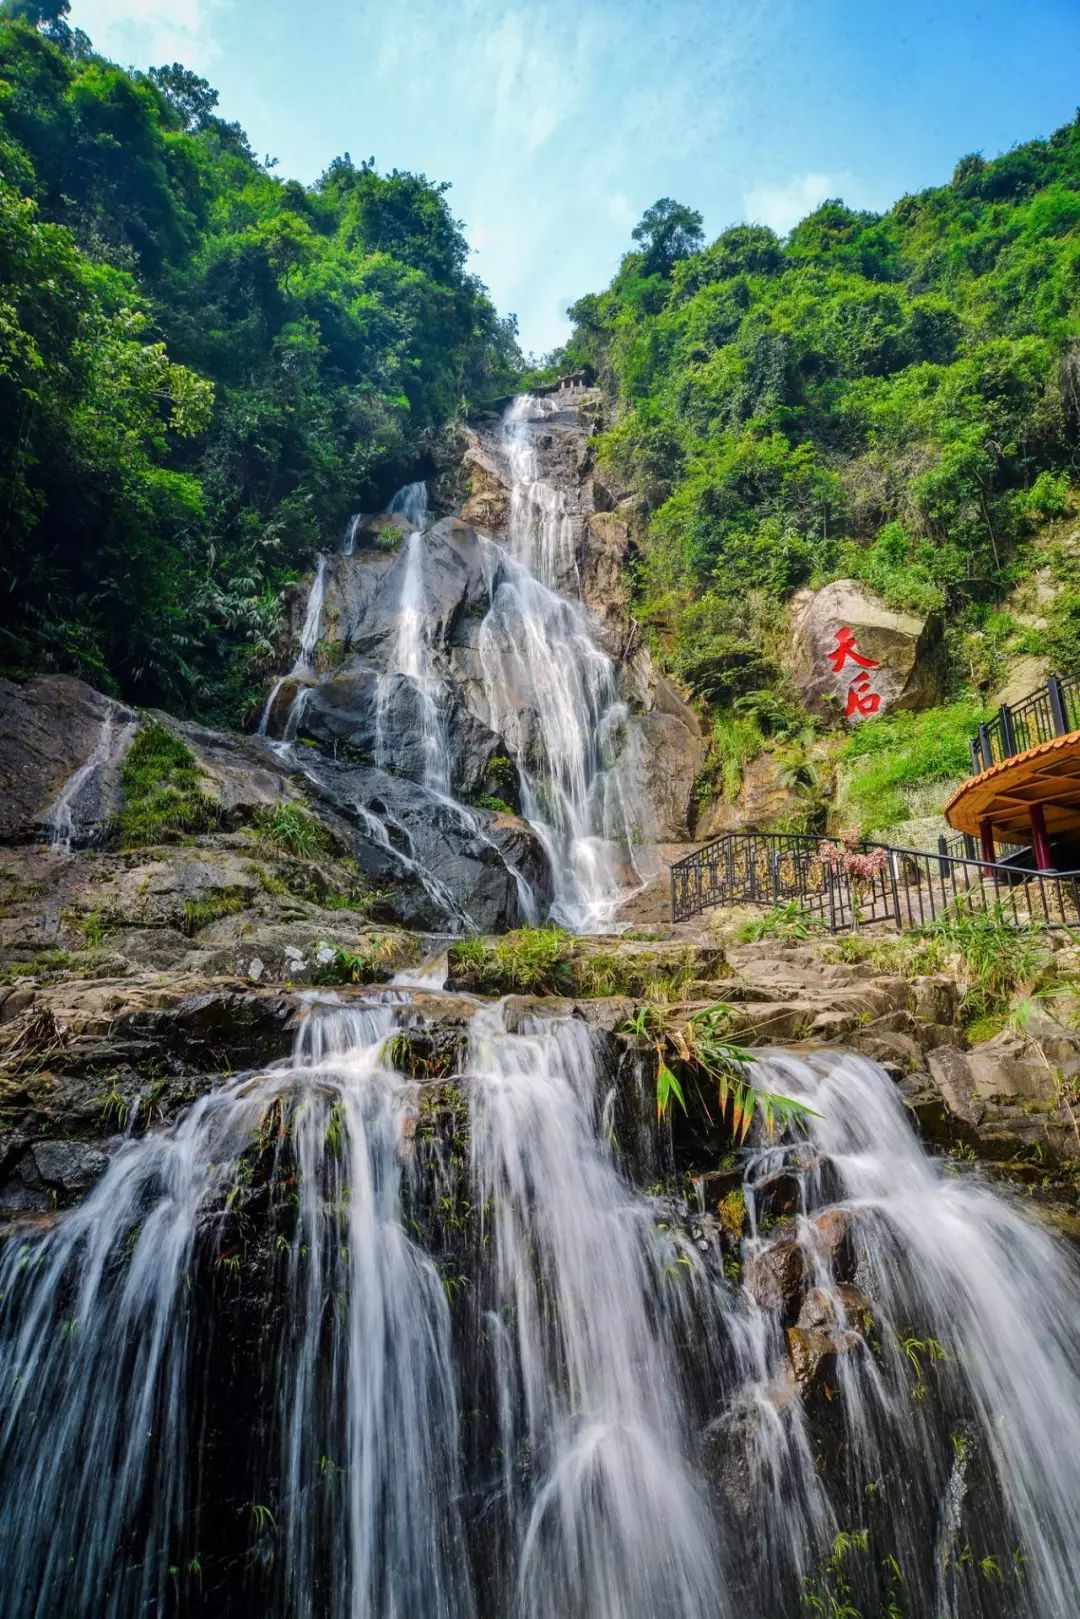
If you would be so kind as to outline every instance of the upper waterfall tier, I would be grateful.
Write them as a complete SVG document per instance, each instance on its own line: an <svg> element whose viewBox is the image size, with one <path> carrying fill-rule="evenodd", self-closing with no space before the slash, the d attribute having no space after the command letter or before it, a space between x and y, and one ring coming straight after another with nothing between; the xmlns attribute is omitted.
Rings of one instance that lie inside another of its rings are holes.
<svg viewBox="0 0 1080 1619"><path fill-rule="evenodd" d="M353 520L340 555L319 565L305 600L296 603L297 661L271 690L259 729L284 746L301 742L304 772L317 783L329 758L362 766L367 779L355 781L357 834L385 845L392 820L408 820L413 843L401 881L436 881L453 899L443 922L491 925L468 872L444 850L440 827L486 850L505 872L504 920L535 920L546 914L579 931L612 926L621 900L644 880L650 844L683 833L699 748L693 716L656 675L640 646L628 659L622 649L632 637L589 599L601 554L610 572L611 533L590 528L597 497L590 471L588 405L594 396L581 392L556 399L522 396L471 437L466 469L484 466L488 489L496 480L504 498L484 531L456 517L430 522L423 482L399 490L384 515ZM429 825L417 848L416 826L426 818ZM522 861L522 839L534 840Z"/></svg>

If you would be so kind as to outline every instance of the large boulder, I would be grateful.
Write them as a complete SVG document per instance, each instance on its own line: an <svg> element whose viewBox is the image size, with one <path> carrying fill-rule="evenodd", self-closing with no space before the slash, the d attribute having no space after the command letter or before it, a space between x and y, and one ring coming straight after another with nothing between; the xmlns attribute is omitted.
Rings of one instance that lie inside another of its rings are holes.
<svg viewBox="0 0 1080 1619"><path fill-rule="evenodd" d="M39 676L22 685L0 678L0 840L9 842L48 840L54 833L68 841L85 843L98 841L117 805L122 757L133 733L134 713L72 676Z"/></svg>
<svg viewBox="0 0 1080 1619"><path fill-rule="evenodd" d="M254 887L245 852L234 849L228 840L246 836L282 803L296 802L323 824L336 857L350 856L380 896L380 916L426 930L466 922L494 931L546 913L553 893L549 863L538 836L515 815L452 804L411 779L309 746L284 747L266 738L221 731L156 712L149 717L170 729L190 748L200 768L202 791L216 804L218 826L193 845L170 846L155 865L149 856L109 850L98 870L118 868L120 885L109 905L110 914L123 914L158 940L169 961L184 949L183 910L227 893L234 909ZM65 886L78 874L38 845L48 840L50 809L69 790L74 847L103 842L119 806L122 754L140 724L133 712L68 677L49 675L22 685L0 682L0 839L18 868L2 872L5 891L38 891L35 948L48 949L62 943ZM463 789L493 790L485 774L497 739L464 709L455 728L456 772ZM320 721L327 744L349 734L348 719L328 704ZM0 922L0 949L18 942L7 935L29 925L22 916ZM515 789L499 778L500 796Z"/></svg>
<svg viewBox="0 0 1080 1619"><path fill-rule="evenodd" d="M927 1063L931 1076L951 1112L964 1123L976 1124L982 1121L989 1108L1002 1104L1053 1107L1059 1100L1054 1070L1032 1045L1010 1031L1004 1032L969 1052L963 1052L951 1045L928 1052Z"/></svg>
<svg viewBox="0 0 1080 1619"><path fill-rule="evenodd" d="M463 459L463 470L467 493L466 498L460 509L460 515L463 520L492 535L505 534L509 513L509 495L503 476L492 454L474 432L467 430L467 446Z"/></svg>
<svg viewBox="0 0 1080 1619"><path fill-rule="evenodd" d="M361 872L385 893L385 910L408 927L440 928L449 921L470 923L482 931L500 931L547 912L553 894L549 862L537 834L517 816L459 806L408 779L370 766L354 765L313 752L301 766L283 762L304 775L311 807L339 827L344 825Z"/></svg>
<svg viewBox="0 0 1080 1619"><path fill-rule="evenodd" d="M433 763L428 751L438 745L430 723L437 708L447 753L446 764L451 790L468 799L484 792L493 759L505 756L505 743L464 704L455 688L439 683L427 693L401 674L384 674L365 660L354 659L314 686L304 709L299 733L333 750L351 752L397 773L421 781Z"/></svg>
<svg viewBox="0 0 1080 1619"><path fill-rule="evenodd" d="M703 747L694 716L686 718L657 706L637 719L643 786L650 813L650 826L642 829L651 841L663 842L688 838L694 786L702 761Z"/></svg>
<svg viewBox="0 0 1080 1619"><path fill-rule="evenodd" d="M793 604L788 671L807 708L828 718L844 717L851 724L891 710L928 708L941 699L940 622L933 614L925 617L892 611L853 580L838 580L815 592L801 592Z"/></svg>
<svg viewBox="0 0 1080 1619"><path fill-rule="evenodd" d="M353 649L380 662L388 660L397 648L402 630L402 602L410 587L409 568L419 564L419 590L422 600L422 630L429 648L443 648L451 642L455 627L462 616L483 617L491 596L491 550L473 528L456 518L448 517L431 526L410 548L408 541L387 566L374 568L375 584L357 619L349 625L348 643ZM345 559L346 567L355 559Z"/></svg>

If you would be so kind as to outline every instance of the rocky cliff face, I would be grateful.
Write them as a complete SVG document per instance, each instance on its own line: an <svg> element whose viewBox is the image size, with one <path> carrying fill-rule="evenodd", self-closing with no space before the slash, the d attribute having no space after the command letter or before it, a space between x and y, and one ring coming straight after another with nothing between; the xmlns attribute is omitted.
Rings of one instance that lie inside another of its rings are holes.
<svg viewBox="0 0 1080 1619"><path fill-rule="evenodd" d="M589 437L597 396L579 389L525 425L526 465L501 420L470 432L464 462L473 487L462 510L495 537L461 517L444 517L417 533L415 510L358 519L344 549L292 592L287 640L300 654L269 696L258 737L219 732L161 715L141 717L76 680L53 676L0 687L0 826L9 897L18 896L3 939L25 962L76 943L89 915L104 917L113 953L130 964L238 972L280 956L277 857L260 826L281 807L310 816L319 829L325 873L304 896L289 872L288 921L299 926L298 907L314 906L292 941L308 959L316 932L342 943L341 917L323 917L320 903L363 891L362 916L382 926L500 929L546 913L555 891L551 862L560 847L522 818L531 781L533 815L551 812L542 795L562 788L562 777L545 767L546 752L565 743L542 710L552 693L537 686L536 666L567 661L574 679L553 692L569 721L604 733L570 738L563 774L594 773L583 785L584 836L616 823L625 842L613 878L633 885L634 842L687 836L691 789L702 753L695 716L653 667L626 608L627 527L592 474ZM142 848L120 847L121 776L130 747L150 724L162 726L189 751L211 821ZM551 541L550 553L534 559L550 582L535 577L513 556L514 523L538 526ZM211 920L197 939L182 919L217 906L245 921ZM531 664L520 643L546 636Z"/></svg>
<svg viewBox="0 0 1080 1619"><path fill-rule="evenodd" d="M311 641L310 653L276 686L264 716L269 736L315 744L322 753L378 769L469 807L496 799L537 826L549 860L586 880L597 859L582 852L588 839L607 843L608 896L638 881L636 847L689 836L692 790L703 752L696 715L654 667L628 607L629 526L592 470L591 431L600 396L576 388L549 400L519 400L503 415L465 431L461 477L441 480L465 491L459 515L428 521L420 485L409 497L417 512L369 516L354 524L346 554L328 560L292 603L292 643Z"/></svg>

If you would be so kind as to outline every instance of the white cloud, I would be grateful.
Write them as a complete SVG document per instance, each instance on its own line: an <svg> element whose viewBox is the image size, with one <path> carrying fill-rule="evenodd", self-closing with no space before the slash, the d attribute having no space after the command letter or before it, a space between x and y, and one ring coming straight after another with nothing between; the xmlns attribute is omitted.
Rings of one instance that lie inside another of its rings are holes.
<svg viewBox="0 0 1080 1619"><path fill-rule="evenodd" d="M793 176L781 184L763 184L744 192L744 203L748 219L752 222L769 226L779 234L786 234L791 228L828 198L841 196L850 206L860 206L861 184L850 171L827 173L813 171Z"/></svg>
<svg viewBox="0 0 1080 1619"><path fill-rule="evenodd" d="M639 216L637 212L622 192L615 192L607 197L607 209L609 217L617 224L628 227L636 223Z"/></svg>
<svg viewBox="0 0 1080 1619"><path fill-rule="evenodd" d="M86 31L98 51L111 58L141 68L178 60L195 71L204 70L219 53L214 24L230 0L74 0L70 22Z"/></svg>

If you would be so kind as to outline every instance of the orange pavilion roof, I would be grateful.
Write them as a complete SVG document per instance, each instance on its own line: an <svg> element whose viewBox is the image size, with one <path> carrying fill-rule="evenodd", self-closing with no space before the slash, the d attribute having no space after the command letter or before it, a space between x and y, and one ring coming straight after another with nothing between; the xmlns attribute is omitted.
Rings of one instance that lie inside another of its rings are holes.
<svg viewBox="0 0 1080 1619"><path fill-rule="evenodd" d="M1080 832L1080 729L1053 738L993 766L963 784L949 798L943 812L950 825L962 832L977 836L982 822L992 820L998 841L1027 841L1030 834L1030 808L1041 804L1050 837Z"/></svg>

